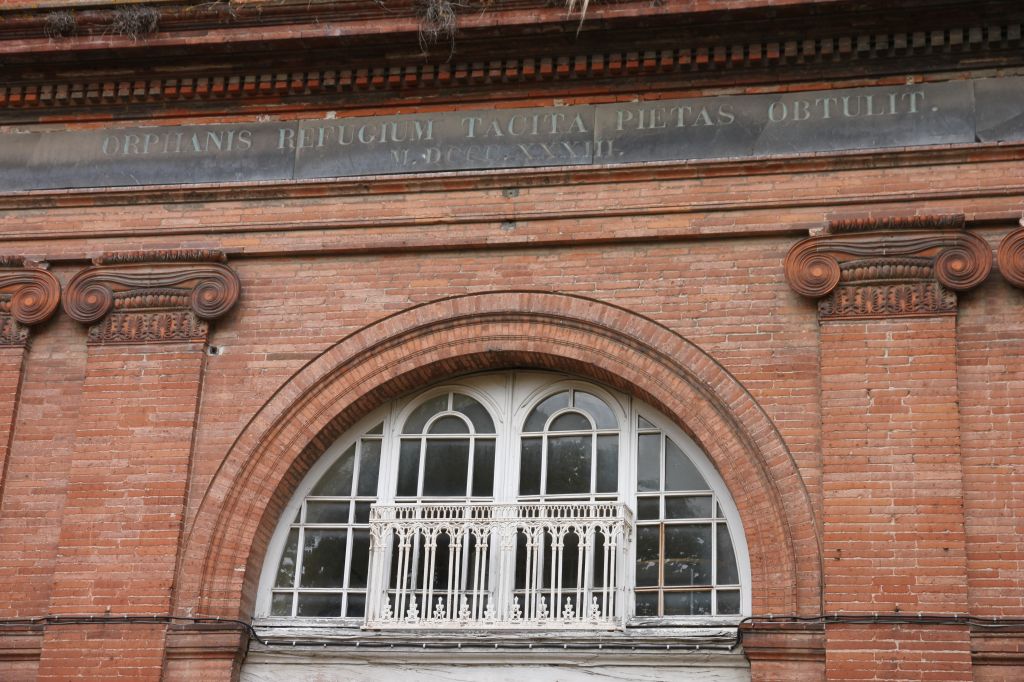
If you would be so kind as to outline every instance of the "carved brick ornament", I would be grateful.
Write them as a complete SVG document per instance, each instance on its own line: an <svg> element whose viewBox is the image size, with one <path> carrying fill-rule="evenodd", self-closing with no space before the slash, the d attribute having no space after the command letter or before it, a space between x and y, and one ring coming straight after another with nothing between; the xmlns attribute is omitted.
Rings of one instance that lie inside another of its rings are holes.
<svg viewBox="0 0 1024 682"><path fill-rule="evenodd" d="M89 325L89 343L141 343L206 340L209 322L223 316L239 300L240 282L235 272L224 264L224 254L216 251L181 251L148 251L107 254L94 259L94 266L77 273L67 285L64 297L64 309L71 318Z"/></svg>
<svg viewBox="0 0 1024 682"><path fill-rule="evenodd" d="M60 284L54 276L34 262L25 260L19 257L0 257L0 346L19 346L27 343L29 334L29 326L41 323L50 318L55 311L60 301Z"/></svg>
<svg viewBox="0 0 1024 682"><path fill-rule="evenodd" d="M1006 280L1017 287L1024 288L1024 218L1020 222L1022 227L1008 234L1001 242L997 254L998 267L1001 273Z"/></svg>
<svg viewBox="0 0 1024 682"><path fill-rule="evenodd" d="M826 234L805 239L792 247L785 260L785 273L791 288L801 295L819 299L820 319L875 318L955 314L957 305L956 292L969 290L988 278L992 263L992 250L984 239L963 229L963 216L935 216L854 221L837 221L830 224Z"/></svg>

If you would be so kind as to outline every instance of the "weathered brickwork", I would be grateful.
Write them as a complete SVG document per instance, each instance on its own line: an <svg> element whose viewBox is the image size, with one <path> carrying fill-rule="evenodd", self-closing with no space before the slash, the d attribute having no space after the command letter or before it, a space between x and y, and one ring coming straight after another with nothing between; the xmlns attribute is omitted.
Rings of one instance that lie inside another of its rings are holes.
<svg viewBox="0 0 1024 682"><path fill-rule="evenodd" d="M526 368L564 372L635 395L661 410L701 446L731 492L747 535L753 616L738 629L752 680L1018 680L1024 678L1024 297L1024 141L774 157L299 181L18 192L0 195L0 680L235 680L245 660L263 562L282 510L316 459L352 424L389 401L460 374ZM188 3L158 2L163 28L147 41L98 33L115 11L109 3L30 1L0 6L0 53L12 57L18 83L0 85L0 124L80 126L213 123L456 110L463 106L538 106L951 81L1021 75L1019 14L950 0L928 30L888 25L857 10L854 32L843 23L846 2L601 2L590 7L596 31L573 42L578 18L525 1L459 18L468 54L461 77L429 91L445 57L433 53L409 76L420 18L405 2L384 20L358 3L334 3L321 26L302 14L308 2L240 3L236 15L198 16ZM510 36L494 48L534 60L530 25L568 57L522 79L483 59L499 24ZM126 76L101 58L111 48L152 59L163 84L158 94L123 89ZM352 86L324 85L334 29L352 34ZM75 79L95 82L100 94L73 104L18 98ZM650 24L665 21L691 36L730 17L745 19L713 36L721 51L681 43ZM259 27L269 46L310 45L310 56L259 62L245 33ZM82 35L46 36L47 13L59 5L77 9ZM273 70L273 78L231 99L229 74ZM195 89L210 66L227 78L224 92ZM396 37L394 63L380 62L387 36ZM98 59L76 72L73 48ZM626 55L613 79L605 58ZM45 57L51 70L24 65Z"/></svg>

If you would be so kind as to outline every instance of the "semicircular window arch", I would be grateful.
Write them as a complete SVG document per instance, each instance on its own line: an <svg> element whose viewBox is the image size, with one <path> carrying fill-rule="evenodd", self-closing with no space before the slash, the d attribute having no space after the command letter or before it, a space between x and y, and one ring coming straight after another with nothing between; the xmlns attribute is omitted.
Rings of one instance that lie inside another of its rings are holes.
<svg viewBox="0 0 1024 682"><path fill-rule="evenodd" d="M549 373L520 371L476 375L393 402L364 419L330 447L299 484L274 533L261 577L256 618L386 629L392 622L419 627L470 627L486 622L502 627L607 629L638 622L711 617L733 622L750 611L749 565L738 513L718 473L692 440L663 416L640 401L603 387Z"/></svg>

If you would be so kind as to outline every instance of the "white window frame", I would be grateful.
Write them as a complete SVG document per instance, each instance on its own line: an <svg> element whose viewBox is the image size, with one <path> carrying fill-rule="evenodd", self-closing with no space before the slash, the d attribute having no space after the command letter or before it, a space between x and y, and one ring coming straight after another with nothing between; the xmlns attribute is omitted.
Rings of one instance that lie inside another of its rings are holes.
<svg viewBox="0 0 1024 682"><path fill-rule="evenodd" d="M306 474L285 507L269 544L261 573L253 621L258 625L358 628L364 623L363 617L321 618L270 616L272 591L292 521L311 490L335 461L370 429L383 422L383 435L378 483L378 504L395 503L401 428L412 411L422 403L442 393L459 392L478 400L490 411L496 428L494 498L495 502L516 501L519 482L520 429L533 408L547 397L561 390L576 388L598 396L606 402L620 421L619 450L619 499L635 511L637 502L637 417L641 416L662 430L689 458L715 494L727 523L735 554L740 580L740 611L738 615L700 616L630 617L628 626L690 625L725 626L735 625L751 613L750 567L748 550L738 510L720 475L697 444L684 432L654 408L635 398L590 382L565 375L527 370L512 370L466 376L397 400L379 408L356 423L330 446ZM633 613L633 588L635 584L636 544L634 537L625 565L624 583L629 586L629 614Z"/></svg>

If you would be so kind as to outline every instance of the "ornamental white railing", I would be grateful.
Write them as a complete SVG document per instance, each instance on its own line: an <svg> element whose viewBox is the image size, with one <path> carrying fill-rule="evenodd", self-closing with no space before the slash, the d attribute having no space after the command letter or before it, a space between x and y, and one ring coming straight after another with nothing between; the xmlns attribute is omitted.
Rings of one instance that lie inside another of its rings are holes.
<svg viewBox="0 0 1024 682"><path fill-rule="evenodd" d="M370 517L371 547L370 582L365 627L375 629L414 628L448 629L469 628L508 629L611 629L624 627L627 598L623 579L632 533L632 513L622 502L549 502L514 504L485 503L479 504L420 503L373 506Z"/></svg>

